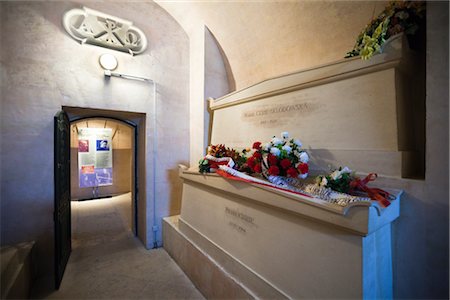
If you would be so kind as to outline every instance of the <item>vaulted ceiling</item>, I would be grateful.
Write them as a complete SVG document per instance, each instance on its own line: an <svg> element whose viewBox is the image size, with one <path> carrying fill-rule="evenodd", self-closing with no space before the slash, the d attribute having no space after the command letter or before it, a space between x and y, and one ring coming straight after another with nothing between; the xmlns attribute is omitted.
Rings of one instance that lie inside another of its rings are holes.
<svg viewBox="0 0 450 300"><path fill-rule="evenodd" d="M287 73L341 59L353 47L356 37L369 21L383 9L387 2L377 1L297 1L249 1L245 2L237 1L178 1L174 2L156 1L172 15L186 31L191 36L194 30L202 24L206 25L216 38L228 59L238 89L258 82L268 78Z"/></svg>

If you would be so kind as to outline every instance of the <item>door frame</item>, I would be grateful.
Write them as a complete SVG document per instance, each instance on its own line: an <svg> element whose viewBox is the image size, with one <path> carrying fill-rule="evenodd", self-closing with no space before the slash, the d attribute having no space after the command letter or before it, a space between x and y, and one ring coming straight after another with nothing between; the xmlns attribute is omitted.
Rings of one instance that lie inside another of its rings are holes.
<svg viewBox="0 0 450 300"><path fill-rule="evenodd" d="M136 202L133 202L134 208L136 215L134 219L137 236L144 246L147 245L147 211L146 178L147 177L146 170L146 126L147 122L146 117L146 113L114 110L99 108L94 108L70 106L62 106L62 110L66 112L69 118L70 123L77 120L91 118L109 118L136 125L135 134L136 134L135 155L135 178L134 178L136 186L135 197Z"/></svg>

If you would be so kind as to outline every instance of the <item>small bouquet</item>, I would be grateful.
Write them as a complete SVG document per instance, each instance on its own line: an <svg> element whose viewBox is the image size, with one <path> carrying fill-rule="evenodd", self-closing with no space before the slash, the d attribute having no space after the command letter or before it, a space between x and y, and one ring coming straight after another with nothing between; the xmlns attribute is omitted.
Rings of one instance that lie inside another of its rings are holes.
<svg viewBox="0 0 450 300"><path fill-rule="evenodd" d="M356 196L360 196L363 195L368 197L373 200L378 201L382 207L386 207L390 205L390 201L394 198L387 192L378 188L370 188L366 185L371 181L373 181L377 178L377 174L371 173L363 179L361 179L352 171L347 167L341 167L327 175L317 177L316 182L319 187L333 190L338 192Z"/></svg>
<svg viewBox="0 0 450 300"><path fill-rule="evenodd" d="M247 165L254 173L260 173L269 180L269 176L280 176L304 179L308 176L309 167L308 166L309 156L305 151L301 149L302 145L298 139L290 139L288 132L281 132L281 138L273 137L270 142L263 145L259 142L254 142L252 148L255 150L252 156L247 159Z"/></svg>
<svg viewBox="0 0 450 300"><path fill-rule="evenodd" d="M335 191L348 194L350 191L350 183L356 179L355 173L347 167L341 168L334 171L327 175L321 175L316 178L316 182L320 187L330 188Z"/></svg>
<svg viewBox="0 0 450 300"><path fill-rule="evenodd" d="M199 173L208 173L215 172L219 167L219 165L227 165L230 167L240 171L247 171L247 167L246 162L247 161L246 154L249 150L244 149L241 154L236 150L232 148L227 147L221 143L217 145L212 145L208 147L208 154L204 158L199 161Z"/></svg>

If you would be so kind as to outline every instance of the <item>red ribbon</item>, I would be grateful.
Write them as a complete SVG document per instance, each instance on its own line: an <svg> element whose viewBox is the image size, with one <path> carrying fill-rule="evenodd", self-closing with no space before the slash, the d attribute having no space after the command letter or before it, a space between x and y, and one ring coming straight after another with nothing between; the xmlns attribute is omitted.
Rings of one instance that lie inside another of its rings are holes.
<svg viewBox="0 0 450 300"><path fill-rule="evenodd" d="M386 207L390 205L390 201L388 200L391 196L390 193L378 188L371 188L367 187L367 185L370 181L374 181L377 177L377 174L373 173L371 173L368 175L362 180L358 178L350 182L350 193L351 193L355 190L366 192L371 199L374 200L378 201L382 207Z"/></svg>

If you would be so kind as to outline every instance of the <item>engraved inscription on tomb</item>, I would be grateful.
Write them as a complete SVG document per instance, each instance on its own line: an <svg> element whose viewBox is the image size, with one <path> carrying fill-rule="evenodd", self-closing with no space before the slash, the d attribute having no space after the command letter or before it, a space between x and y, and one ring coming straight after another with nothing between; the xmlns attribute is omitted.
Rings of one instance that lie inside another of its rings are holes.
<svg viewBox="0 0 450 300"><path fill-rule="evenodd" d="M300 95L296 95L291 98L289 102L260 105L253 106L251 109L246 109L242 111L241 116L242 121L252 123L259 126L268 127L278 126L288 124L292 118L298 118L318 111L323 105L317 102L307 94Z"/></svg>
<svg viewBox="0 0 450 300"><path fill-rule="evenodd" d="M250 216L239 211L239 210L226 207L225 209L225 213L228 218L229 218L228 225L234 230L242 234L246 234L250 228L251 227L255 227L256 229L257 225L254 222L254 218Z"/></svg>

